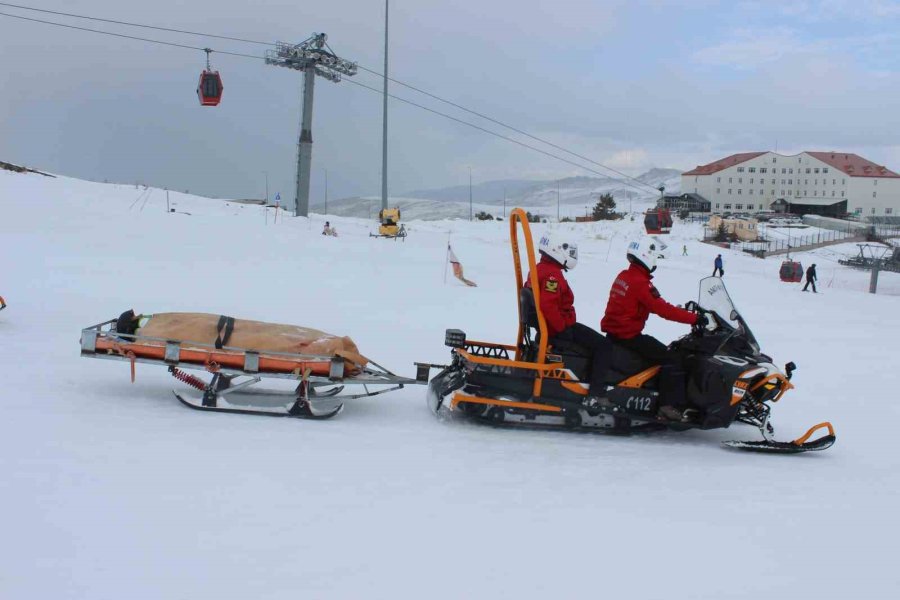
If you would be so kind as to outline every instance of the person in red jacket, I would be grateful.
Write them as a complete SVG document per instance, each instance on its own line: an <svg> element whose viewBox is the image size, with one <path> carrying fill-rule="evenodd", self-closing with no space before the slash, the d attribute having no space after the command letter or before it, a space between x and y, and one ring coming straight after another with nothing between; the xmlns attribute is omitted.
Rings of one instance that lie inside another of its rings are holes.
<svg viewBox="0 0 900 600"><path fill-rule="evenodd" d="M655 314L667 320L696 325L704 317L666 302L652 283L652 273L655 269L657 256L655 244L650 238L630 242L626 255L631 266L618 274L611 288L607 307L601 323L601 329L613 343L632 351L651 363L661 365L659 388L661 399L664 404L660 410L661 415L673 420L682 420L685 406L685 380L677 359L662 342L642 332L650 313Z"/></svg>
<svg viewBox="0 0 900 600"><path fill-rule="evenodd" d="M565 271L576 267L578 260L577 244L557 239L550 233L543 235L539 243L540 262L536 266L540 310L545 320L548 332L548 340L551 345L556 341L569 341L583 347L591 353L591 372L586 406L595 406L606 391L605 379L611 358L612 346L605 336L584 324L578 323L574 306L574 295L564 275ZM531 287L530 272L526 282L526 287Z"/></svg>

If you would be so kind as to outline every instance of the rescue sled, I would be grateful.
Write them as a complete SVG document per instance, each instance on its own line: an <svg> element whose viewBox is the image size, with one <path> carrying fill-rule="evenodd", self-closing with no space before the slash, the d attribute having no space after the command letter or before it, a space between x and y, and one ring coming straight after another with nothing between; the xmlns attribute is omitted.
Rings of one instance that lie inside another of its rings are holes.
<svg viewBox="0 0 900 600"><path fill-rule="evenodd" d="M623 433L651 430L725 429L735 422L749 424L760 430L762 441L725 442L731 448L778 453L792 453L828 449L836 440L831 423L816 424L803 436L790 442L776 442L770 418L771 404L780 400L783 394L794 387L790 380L796 365L788 363L783 372L761 351L746 323L735 308L720 277L701 279L699 301L689 303L689 309L708 314L712 326L695 329L669 346L683 354L687 385L686 396L692 407L685 412L687 419L674 422L658 415L661 398L656 386L660 366L643 364L640 357L616 345L608 381L612 387L598 403L587 404L590 359L587 353L575 344L549 345L546 324L540 310L540 299L531 292L538 287L532 238L525 212L517 208L510 214L510 231L519 313L519 328L514 346L470 340L461 329L448 329L444 341L451 349L452 363L432 379L428 388L428 404L436 414L447 414L494 424L511 424ZM517 222L524 233L527 264L531 274L531 288L524 287ZM827 434L812 440L816 431L827 428Z"/></svg>
<svg viewBox="0 0 900 600"><path fill-rule="evenodd" d="M416 379L401 377L367 359L365 365L350 365L345 357L337 355L300 354L227 346L229 324L228 317L221 317L219 325L219 336L213 343L148 336L120 331L121 317L82 329L81 335L81 353L83 357L125 361L131 364L131 377L134 382L136 363L164 366L172 376L196 391L192 393L172 391L184 406L203 411L327 420L342 411L344 401L374 396L401 389L408 384L427 384L428 370L420 368ZM253 388L267 377L290 381L292 389L277 390ZM211 377L208 382L186 370L206 371Z"/></svg>

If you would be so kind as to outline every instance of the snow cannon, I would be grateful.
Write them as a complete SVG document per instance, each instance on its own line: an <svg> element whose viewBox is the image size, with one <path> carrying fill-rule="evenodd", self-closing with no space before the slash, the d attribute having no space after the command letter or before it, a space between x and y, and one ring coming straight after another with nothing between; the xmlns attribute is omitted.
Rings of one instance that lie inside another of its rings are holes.
<svg viewBox="0 0 900 600"><path fill-rule="evenodd" d="M405 239L407 233L404 226L400 224L401 212L398 206L393 208L386 208L379 211L378 216L379 225L378 234L370 234L371 237L382 237L392 239Z"/></svg>

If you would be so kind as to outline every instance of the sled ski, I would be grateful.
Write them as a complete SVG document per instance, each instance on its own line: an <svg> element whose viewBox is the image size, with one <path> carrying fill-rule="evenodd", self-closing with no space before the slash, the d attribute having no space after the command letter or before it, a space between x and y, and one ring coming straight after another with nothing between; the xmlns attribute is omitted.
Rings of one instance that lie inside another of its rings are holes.
<svg viewBox="0 0 900 600"><path fill-rule="evenodd" d="M133 382L137 363L165 366L171 375L201 393L173 392L181 403L193 409L210 412L227 412L246 415L275 416L323 420L336 416L342 409L345 401L375 396L400 389L407 385L428 383L428 365L419 365L416 378L401 377L371 361L364 367L348 371L341 357L271 352L181 340L172 340L120 333L115 330L116 319L82 329L81 356L130 362ZM253 388L265 378L275 378L297 382L292 391ZM206 371L213 374L209 382L185 371L186 369Z"/></svg>

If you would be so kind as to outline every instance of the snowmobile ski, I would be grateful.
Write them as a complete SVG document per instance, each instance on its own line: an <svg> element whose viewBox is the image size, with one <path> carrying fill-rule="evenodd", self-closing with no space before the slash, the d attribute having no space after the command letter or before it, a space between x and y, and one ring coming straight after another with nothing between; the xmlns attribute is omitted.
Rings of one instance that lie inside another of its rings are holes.
<svg viewBox="0 0 900 600"><path fill-rule="evenodd" d="M837 441L832 424L827 421L811 427L803 436L790 442L780 442L772 440L754 441L727 441L722 444L729 448L747 451L788 454L793 454L814 451L821 451L829 448ZM829 433L812 441L808 441L814 432L825 427Z"/></svg>
<svg viewBox="0 0 900 600"><path fill-rule="evenodd" d="M298 400L290 406L279 405L271 408L253 407L246 408L235 406L222 406L217 402L216 406L203 406L203 398L179 392L173 390L173 393L182 404L190 408L201 411L261 416L284 417L317 420L324 420L334 417L343 410L343 404L338 404L336 408L319 413L311 408L308 401Z"/></svg>

